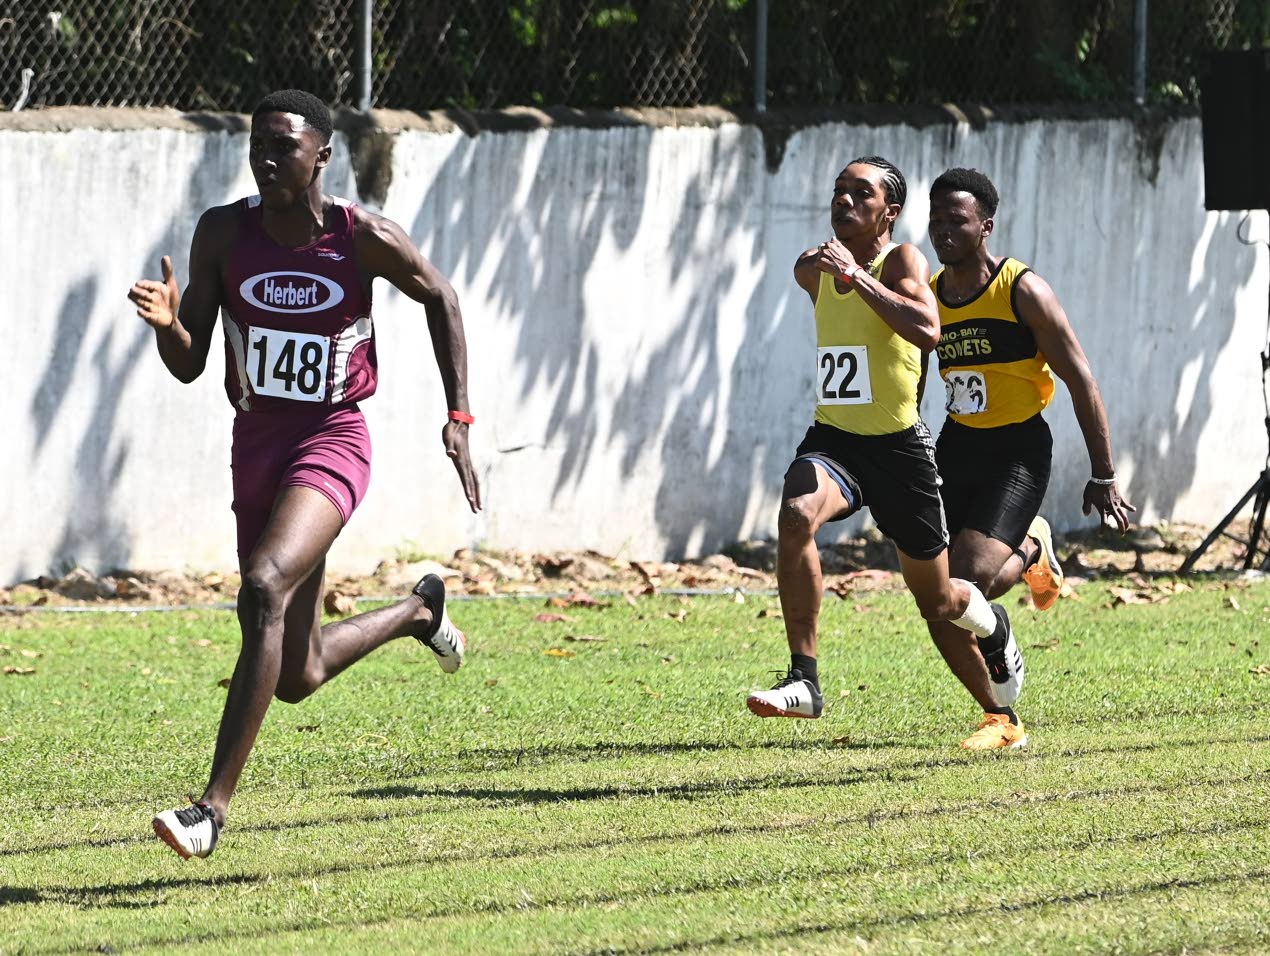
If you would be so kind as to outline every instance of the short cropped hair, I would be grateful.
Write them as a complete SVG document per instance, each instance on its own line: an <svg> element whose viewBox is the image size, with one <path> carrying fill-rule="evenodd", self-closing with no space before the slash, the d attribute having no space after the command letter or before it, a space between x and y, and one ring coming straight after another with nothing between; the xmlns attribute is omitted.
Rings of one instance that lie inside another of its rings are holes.
<svg viewBox="0 0 1270 956"><path fill-rule="evenodd" d="M264 97L256 106L252 114L253 118L260 114L277 112L293 114L303 117L307 125L317 133L322 144L329 144L333 131L330 111L326 104L311 93L297 89L287 89L273 92Z"/></svg>
<svg viewBox="0 0 1270 956"><path fill-rule="evenodd" d="M977 169L969 168L950 168L935 179L930 190L931 197L943 192L965 192L971 194L976 200L977 210L981 219L988 219L995 215L999 202L998 192L989 178Z"/></svg>
<svg viewBox="0 0 1270 956"><path fill-rule="evenodd" d="M907 193L906 181L903 175L895 165L880 156L873 155L856 158L847 165L862 164L872 165L883 171L883 182L887 204L894 203L900 205L902 209L906 201Z"/></svg>

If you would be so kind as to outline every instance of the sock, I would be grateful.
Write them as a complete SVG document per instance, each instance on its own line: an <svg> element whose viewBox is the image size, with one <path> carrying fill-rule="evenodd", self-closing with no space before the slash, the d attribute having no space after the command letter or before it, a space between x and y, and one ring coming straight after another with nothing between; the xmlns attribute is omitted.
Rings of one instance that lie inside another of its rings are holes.
<svg viewBox="0 0 1270 956"><path fill-rule="evenodd" d="M804 679L819 690L817 666L817 658L799 654L791 654L791 670L798 670Z"/></svg>
<svg viewBox="0 0 1270 956"><path fill-rule="evenodd" d="M970 590L970 600L963 615L951 623L970 631L980 638L990 637L998 628L999 623L989 603L977 586L970 581L962 581Z"/></svg>
<svg viewBox="0 0 1270 956"><path fill-rule="evenodd" d="M986 710L985 713L994 714L1003 714L1007 716L1012 724L1017 726L1019 721L1013 709L1009 707L1000 707Z"/></svg>
<svg viewBox="0 0 1270 956"><path fill-rule="evenodd" d="M991 635L977 638L980 651L986 656L1004 651L1008 636L1008 632L1005 618L995 620L996 627Z"/></svg>
<svg viewBox="0 0 1270 956"><path fill-rule="evenodd" d="M1020 546L1015 549L1014 553L1019 555L1022 561L1025 570L1039 561L1042 549L1039 541L1028 534Z"/></svg>

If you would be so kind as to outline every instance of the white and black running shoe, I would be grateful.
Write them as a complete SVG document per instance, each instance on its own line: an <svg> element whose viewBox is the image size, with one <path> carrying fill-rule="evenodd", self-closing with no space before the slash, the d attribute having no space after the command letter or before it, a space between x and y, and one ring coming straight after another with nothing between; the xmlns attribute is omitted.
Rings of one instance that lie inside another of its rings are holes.
<svg viewBox="0 0 1270 956"><path fill-rule="evenodd" d="M998 621L997 631L989 638L979 638L979 644L989 671L994 699L999 707L1011 707L1018 699L1024 682L1025 668L1023 656L1017 644L1006 612L1001 605L993 603L991 607ZM999 649L990 651L985 648L985 644Z"/></svg>
<svg viewBox="0 0 1270 956"><path fill-rule="evenodd" d="M214 810L206 803L192 802L191 806L163 812L153 818L152 825L155 833L183 859L192 857L206 858L213 852L218 841L220 828L216 822Z"/></svg>
<svg viewBox="0 0 1270 956"><path fill-rule="evenodd" d="M799 670L793 668L769 690L752 692L747 698L746 705L751 712L760 717L783 717L815 719L820 717L823 709L823 696L817 687L803 677Z"/></svg>
<svg viewBox="0 0 1270 956"><path fill-rule="evenodd" d="M465 635L453 625L445 609L445 588L442 579L434 574L428 574L415 585L412 592L421 598L432 614L432 623L428 631L422 636L417 637L420 643L431 649L437 656L439 665L445 673L455 673L461 666L464 659L466 643Z"/></svg>

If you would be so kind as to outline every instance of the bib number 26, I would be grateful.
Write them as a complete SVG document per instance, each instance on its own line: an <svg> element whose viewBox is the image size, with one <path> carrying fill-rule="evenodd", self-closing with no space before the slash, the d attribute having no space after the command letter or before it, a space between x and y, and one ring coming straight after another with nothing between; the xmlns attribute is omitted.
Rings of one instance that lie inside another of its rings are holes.
<svg viewBox="0 0 1270 956"><path fill-rule="evenodd" d="M254 394L308 402L323 402L326 397L326 372L329 341L326 336L250 328L248 367L252 390Z"/></svg>
<svg viewBox="0 0 1270 956"><path fill-rule="evenodd" d="M871 404L872 400L867 346L836 346L818 349L817 392L817 404L822 405L858 405Z"/></svg>

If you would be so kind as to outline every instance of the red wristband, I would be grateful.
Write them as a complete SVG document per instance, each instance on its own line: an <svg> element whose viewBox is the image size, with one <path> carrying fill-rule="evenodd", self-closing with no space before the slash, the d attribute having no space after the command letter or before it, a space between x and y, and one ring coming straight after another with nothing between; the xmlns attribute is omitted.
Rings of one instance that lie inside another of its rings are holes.
<svg viewBox="0 0 1270 956"><path fill-rule="evenodd" d="M449 420L470 425L474 423L474 416L468 413L456 410L450 410L448 413Z"/></svg>

